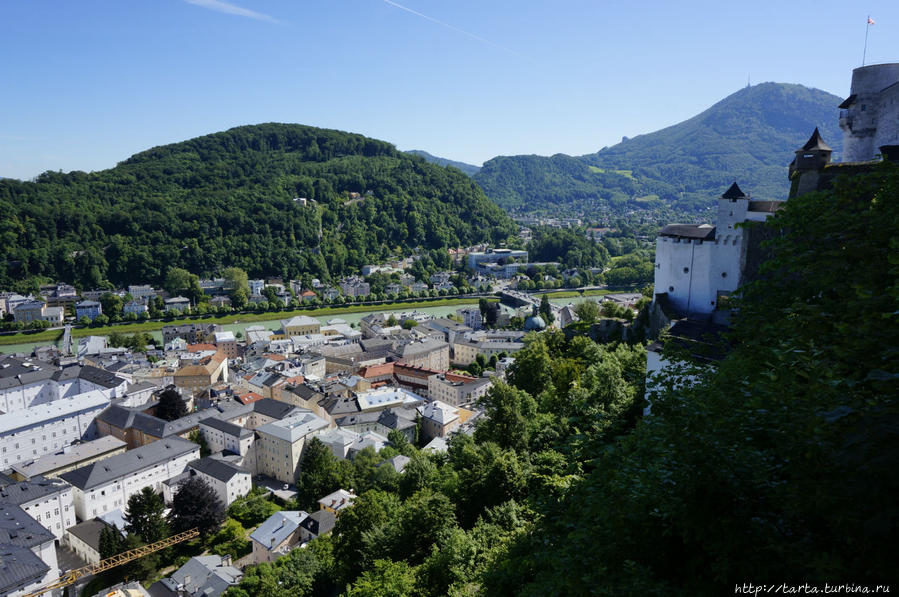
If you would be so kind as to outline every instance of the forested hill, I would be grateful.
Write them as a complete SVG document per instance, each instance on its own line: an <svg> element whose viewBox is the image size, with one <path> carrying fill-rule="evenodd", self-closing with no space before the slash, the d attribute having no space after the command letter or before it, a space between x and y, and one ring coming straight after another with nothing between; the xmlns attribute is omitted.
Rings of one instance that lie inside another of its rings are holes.
<svg viewBox="0 0 899 597"><path fill-rule="evenodd" d="M482 167L462 162L439 157L422 150L409 150L407 153L420 156L428 162L442 166L448 166L456 168L468 175L472 176L478 172Z"/></svg>
<svg viewBox="0 0 899 597"><path fill-rule="evenodd" d="M397 150L392 144L353 134L298 125L270 123L237 128L141 152L111 169L98 172L43 173L34 182L0 179L0 287L10 287L25 280L61 280L92 288L107 280L115 284L160 283L169 267L181 267L202 276L214 275L226 266L240 266L252 276L298 276L306 272L325 279L357 271L361 265L420 247L431 249L505 240L516 229L511 221L467 176ZM313 200L305 206L293 198Z"/></svg>
<svg viewBox="0 0 899 597"><path fill-rule="evenodd" d="M735 180L754 197L762 199L783 199L788 191L787 166L796 151L818 126L825 140L835 150L834 159L839 159L842 136L838 126L838 106L842 98L823 91L792 84L762 83L736 92L691 119L661 130L629 139L595 153L575 158L563 155L498 157L486 162L475 178L492 200L507 208L552 209L556 206L603 209L624 205L637 208L655 196L682 209L704 208Z"/></svg>

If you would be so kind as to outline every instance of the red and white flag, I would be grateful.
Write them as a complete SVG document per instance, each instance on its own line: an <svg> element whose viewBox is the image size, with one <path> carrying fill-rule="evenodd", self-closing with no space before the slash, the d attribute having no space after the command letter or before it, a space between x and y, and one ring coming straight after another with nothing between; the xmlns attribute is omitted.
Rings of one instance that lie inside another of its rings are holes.
<svg viewBox="0 0 899 597"><path fill-rule="evenodd" d="M867 20L867 25L875 25L875 21L872 18L868 17Z"/></svg>

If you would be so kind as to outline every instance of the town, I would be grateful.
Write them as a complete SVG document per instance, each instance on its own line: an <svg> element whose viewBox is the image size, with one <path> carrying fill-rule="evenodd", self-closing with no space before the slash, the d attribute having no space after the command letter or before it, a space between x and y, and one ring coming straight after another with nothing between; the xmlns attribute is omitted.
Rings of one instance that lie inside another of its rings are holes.
<svg viewBox="0 0 899 597"><path fill-rule="evenodd" d="M502 379L523 344L525 334L580 321L578 310L591 321L605 315L621 335L647 300L640 292L599 294L580 299L595 309L549 303L524 290L533 279L520 272L538 268L537 282L548 284L578 277L576 268L558 273L557 264L528 262L527 250L485 249L455 256L478 274L465 280L459 272L439 271L422 283L400 268L414 261L369 267L331 288L311 279L309 289L296 280L196 280L203 297L197 302L143 284L116 291L80 291L66 284L48 286L37 296L0 293L0 307L15 324L66 325L60 343L37 346L31 354L0 355L0 440L3 472L0 493L6 526L33 530L19 552L20 574L3 576L3 593L24 594L65 581L60 571L99 564L112 554L101 538L113 532L124 547L131 527L129 511L149 489L170 511L177 507L177 496L186 483L205 484L223 519L242 500L263 500L276 511L246 530L249 540L236 554L198 555L151 587L151 594L178 594L174 587L190 585L188 594L214 597L242 580L242 567L271 561L333 528L335 517L357 497L352 486L315 497L317 510L287 510L307 488L297 485L312 441L320 443L337 461L375 459L399 476L411 459L401 451L411 445L425 453L444 453L453 434L471 434L484 412L481 402L494 378ZM280 320L277 329L248 323L235 333L203 318L161 326L161 343L139 332L130 337L109 326L97 330L111 335L72 336L73 327L164 318L172 319L215 308L230 312L232 298L247 293L243 305L339 304L372 297L372 283L381 283L386 298L457 295L462 284L476 302L439 316L416 310L377 310L377 305L352 324L336 315L324 321L304 313ZM241 525L230 516L224 525Z"/></svg>

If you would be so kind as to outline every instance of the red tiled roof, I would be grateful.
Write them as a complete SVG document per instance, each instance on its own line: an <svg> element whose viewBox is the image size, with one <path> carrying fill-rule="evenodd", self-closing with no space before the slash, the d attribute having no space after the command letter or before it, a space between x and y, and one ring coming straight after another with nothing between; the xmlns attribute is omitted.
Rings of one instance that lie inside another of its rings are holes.
<svg viewBox="0 0 899 597"><path fill-rule="evenodd" d="M446 373L445 377L448 381L459 382L466 382L475 381L477 378L471 376L455 374L451 373Z"/></svg>
<svg viewBox="0 0 899 597"><path fill-rule="evenodd" d="M263 396L257 393L253 392L248 392L248 393L240 395L237 397L240 402L244 404L247 404L263 399Z"/></svg>
<svg viewBox="0 0 899 597"><path fill-rule="evenodd" d="M367 378L383 375L392 375L394 372L395 363L393 362L367 366L359 370L358 374L360 377Z"/></svg>
<svg viewBox="0 0 899 597"><path fill-rule="evenodd" d="M188 352L218 351L218 347L213 344L203 343L196 344L191 344L187 345Z"/></svg>

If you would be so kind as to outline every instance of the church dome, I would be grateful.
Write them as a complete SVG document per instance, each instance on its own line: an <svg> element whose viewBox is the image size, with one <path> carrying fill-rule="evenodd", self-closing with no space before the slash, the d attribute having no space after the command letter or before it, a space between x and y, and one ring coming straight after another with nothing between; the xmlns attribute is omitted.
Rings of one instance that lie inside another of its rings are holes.
<svg viewBox="0 0 899 597"><path fill-rule="evenodd" d="M542 330L546 328L546 324L542 318L538 315L532 315L525 320L524 327L525 331L538 331Z"/></svg>

